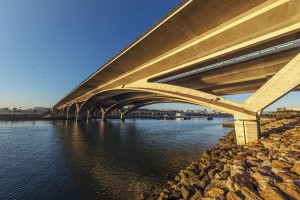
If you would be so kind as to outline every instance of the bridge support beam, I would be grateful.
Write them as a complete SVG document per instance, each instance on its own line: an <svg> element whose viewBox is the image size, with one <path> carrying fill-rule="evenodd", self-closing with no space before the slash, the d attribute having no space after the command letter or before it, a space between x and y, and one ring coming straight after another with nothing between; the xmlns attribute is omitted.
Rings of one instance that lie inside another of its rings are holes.
<svg viewBox="0 0 300 200"><path fill-rule="evenodd" d="M300 85L300 52L287 64L280 70L260 88L242 104L247 109L251 109L256 112L258 112L262 110L291 91L296 87Z"/></svg>
<svg viewBox="0 0 300 200"><path fill-rule="evenodd" d="M80 104L76 103L76 107L75 116L75 120L77 123L79 119L80 121L82 119L81 116L80 114L79 116Z"/></svg>
<svg viewBox="0 0 300 200"><path fill-rule="evenodd" d="M70 119L69 118L69 114L70 106L69 106L65 109L67 109L66 112L66 120Z"/></svg>
<svg viewBox="0 0 300 200"><path fill-rule="evenodd" d="M243 145L250 142L253 142L259 139L260 128L257 113L250 108L245 109L241 104L237 103L221 97L207 93L187 88L172 85L157 83L151 83L145 82L139 81L141 82L132 83L126 86L129 87L134 87L146 89L153 90L158 93L162 93L176 98L180 98L191 101L203 106L218 110L229 113L233 115L235 119L236 139L238 145Z"/></svg>
<svg viewBox="0 0 300 200"><path fill-rule="evenodd" d="M90 116L90 110L87 110L87 114L86 118L87 116L87 122L89 120Z"/></svg>
<svg viewBox="0 0 300 200"><path fill-rule="evenodd" d="M240 116L236 116L235 114L234 119L234 121L236 137L236 141L238 145L242 145L253 142L257 141L259 139L260 131L260 125L258 117L253 117L252 119L248 118L244 118Z"/></svg>
<svg viewBox="0 0 300 200"><path fill-rule="evenodd" d="M76 110L75 113L75 121L77 122L81 120L82 120L82 116L80 115L79 114Z"/></svg>
<svg viewBox="0 0 300 200"><path fill-rule="evenodd" d="M101 118L103 122L107 120L107 114L108 114L102 106L100 106L101 112L102 114L102 118Z"/></svg>
<svg viewBox="0 0 300 200"><path fill-rule="evenodd" d="M121 121L125 121L125 113L121 112L120 115L120 119Z"/></svg>
<svg viewBox="0 0 300 200"><path fill-rule="evenodd" d="M106 121L107 119L107 113L106 112L102 112L102 121Z"/></svg>

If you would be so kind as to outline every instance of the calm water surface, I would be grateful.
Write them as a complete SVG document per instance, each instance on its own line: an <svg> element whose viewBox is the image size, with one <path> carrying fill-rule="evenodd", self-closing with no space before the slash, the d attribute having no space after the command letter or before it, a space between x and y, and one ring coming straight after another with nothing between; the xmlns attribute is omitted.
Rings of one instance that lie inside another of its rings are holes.
<svg viewBox="0 0 300 200"><path fill-rule="evenodd" d="M62 121L51 122L47 121L25 122L0 122L0 199L132 199L136 199L143 190L149 190L152 185L162 187L168 179L173 179L180 169L184 167L193 160L197 159L202 151L217 143L219 138L231 129L222 128L222 119L215 119L211 121L204 119L180 120L134 120L128 119L124 122L117 120L109 120L104 123L92 120L78 123Z"/></svg>

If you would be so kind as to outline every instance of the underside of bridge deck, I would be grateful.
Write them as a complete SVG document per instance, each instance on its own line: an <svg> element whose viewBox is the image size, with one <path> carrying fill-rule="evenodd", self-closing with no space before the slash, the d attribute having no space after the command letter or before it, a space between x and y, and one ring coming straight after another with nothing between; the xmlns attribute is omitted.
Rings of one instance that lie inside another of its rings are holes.
<svg viewBox="0 0 300 200"><path fill-rule="evenodd" d="M113 109L120 109L122 120L127 113L144 105L162 102L178 102L189 103L207 107L234 115L237 138L237 144L243 144L257 140L259 136L259 115L262 110L272 103L291 91L299 90L300 80L300 0L231 0L222 5L218 0L190 0L173 11L98 70L73 90L53 107L65 112L68 118L71 113L78 119L82 115L89 115L95 112L101 112L103 120ZM247 93L253 92L253 95L243 103L234 102L222 97L222 95Z"/></svg>

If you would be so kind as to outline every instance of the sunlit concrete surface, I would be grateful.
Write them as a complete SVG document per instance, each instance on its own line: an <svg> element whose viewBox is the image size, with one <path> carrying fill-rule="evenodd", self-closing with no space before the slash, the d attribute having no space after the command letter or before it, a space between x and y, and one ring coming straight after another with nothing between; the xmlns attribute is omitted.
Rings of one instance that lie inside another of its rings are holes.
<svg viewBox="0 0 300 200"><path fill-rule="evenodd" d="M121 109L121 118L131 110L150 103L169 102L181 102L199 105L207 107L234 115L237 140L237 144L243 144L257 140L259 136L259 116L262 110L292 90L299 90L300 77L300 0L231 0L222 3L218 0L191 0L184 1L122 51L100 68L68 94L53 107L57 110L66 113L67 117L71 113L76 116L76 120L83 114L89 115L93 112L102 112L102 117L105 121L107 113L117 108ZM254 93L242 104L225 99L222 95L247 93L252 92ZM122 108L129 106L126 110Z"/></svg>

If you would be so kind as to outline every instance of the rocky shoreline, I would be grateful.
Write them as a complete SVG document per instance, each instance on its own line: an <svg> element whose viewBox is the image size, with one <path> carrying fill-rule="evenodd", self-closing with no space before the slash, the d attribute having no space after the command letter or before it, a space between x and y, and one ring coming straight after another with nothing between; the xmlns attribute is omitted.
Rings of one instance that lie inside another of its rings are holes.
<svg viewBox="0 0 300 200"><path fill-rule="evenodd" d="M159 193L150 192L141 194L141 199L158 199L162 200L173 199L196 200L244 200L259 200L264 199L281 200L285 199L292 200L300 199L300 124L299 119L284 119L280 120L262 120L261 125L262 134L259 141L242 146L236 145L234 130L226 136L220 139L220 143L213 147L203 153L198 161L194 161L177 175L173 181L168 181L169 187L165 188Z"/></svg>

